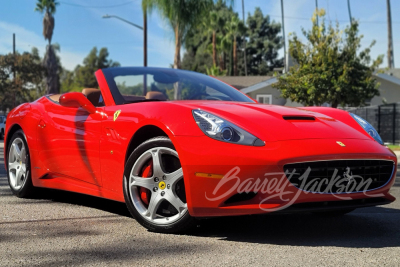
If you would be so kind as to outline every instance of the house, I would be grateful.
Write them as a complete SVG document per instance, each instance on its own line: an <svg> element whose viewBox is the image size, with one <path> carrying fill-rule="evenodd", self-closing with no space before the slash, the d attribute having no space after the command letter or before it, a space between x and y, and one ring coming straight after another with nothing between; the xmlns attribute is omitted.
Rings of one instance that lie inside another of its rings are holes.
<svg viewBox="0 0 400 267"><path fill-rule="evenodd" d="M303 106L302 104L282 98L280 91L272 87L273 84L277 82L277 78L269 76L247 76L245 77L226 76L217 78L229 84L243 92L260 103L280 105L295 107ZM375 73L374 76L380 84L379 90L380 92L380 96L376 96L366 103L367 106L373 105L377 105L400 102L400 69L394 69L381 73Z"/></svg>
<svg viewBox="0 0 400 267"><path fill-rule="evenodd" d="M380 96L376 96L366 105L372 105L370 106L385 104L400 102L400 69L392 69L382 73L378 73L374 75L377 80L380 84L379 90L380 92Z"/></svg>
<svg viewBox="0 0 400 267"><path fill-rule="evenodd" d="M240 90L247 95L261 103L279 105L285 105L287 101L284 98L280 97L281 92L271 86L271 85L277 82L277 78L269 76L219 76L218 79Z"/></svg>

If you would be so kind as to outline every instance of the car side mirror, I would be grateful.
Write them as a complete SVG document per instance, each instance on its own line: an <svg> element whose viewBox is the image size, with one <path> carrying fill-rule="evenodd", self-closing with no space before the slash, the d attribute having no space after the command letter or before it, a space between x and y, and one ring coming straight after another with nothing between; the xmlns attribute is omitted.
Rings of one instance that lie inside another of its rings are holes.
<svg viewBox="0 0 400 267"><path fill-rule="evenodd" d="M66 93L61 96L59 100L60 105L66 107L74 108L78 108L81 107L87 111L91 114L96 113L96 108L82 93L76 92L69 92L71 93Z"/></svg>

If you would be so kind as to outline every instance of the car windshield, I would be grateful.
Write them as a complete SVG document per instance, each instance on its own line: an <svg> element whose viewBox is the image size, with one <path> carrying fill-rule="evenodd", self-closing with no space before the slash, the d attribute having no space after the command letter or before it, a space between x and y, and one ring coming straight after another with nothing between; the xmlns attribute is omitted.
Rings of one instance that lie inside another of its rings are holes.
<svg viewBox="0 0 400 267"><path fill-rule="evenodd" d="M179 100L208 100L213 101L217 100L224 101L255 102L253 100L230 86L216 79L200 73L173 69L151 68L107 68L109 69L102 69L116 104L125 104L137 102Z"/></svg>

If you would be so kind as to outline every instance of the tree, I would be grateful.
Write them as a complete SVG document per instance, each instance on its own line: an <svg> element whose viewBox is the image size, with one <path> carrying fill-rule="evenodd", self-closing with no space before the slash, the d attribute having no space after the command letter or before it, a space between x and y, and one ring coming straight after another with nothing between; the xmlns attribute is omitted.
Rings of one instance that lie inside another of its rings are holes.
<svg viewBox="0 0 400 267"><path fill-rule="evenodd" d="M47 76L46 80L47 86L47 93L50 94L58 93L60 88L57 60L56 53L51 43L53 32L55 25L54 15L56 11L56 6L60 4L55 0L37 0L36 7L34 10L43 14L44 12L43 23L43 35L46 41L48 39L48 44L46 48L46 51L43 63L47 70Z"/></svg>
<svg viewBox="0 0 400 267"><path fill-rule="evenodd" d="M278 52L283 46L283 41L282 36L279 35L281 31L281 24L274 21L271 22L269 16L264 16L260 8L257 7L253 15L248 14L247 23L247 30L248 42L246 43L246 47L248 74L251 75L266 75L274 70L274 68L283 67L283 59L278 59Z"/></svg>
<svg viewBox="0 0 400 267"><path fill-rule="evenodd" d="M41 95L44 87L43 81L46 73L45 69L42 65L37 49L33 48L31 53L25 52L22 54L17 53L15 54L0 55L0 109L4 110L24 102L31 101Z"/></svg>
<svg viewBox="0 0 400 267"><path fill-rule="evenodd" d="M219 22L215 28L206 27L212 19L212 12L203 17L204 22L193 28L188 33L185 42L186 52L183 59L182 68L205 73L213 66L213 61L217 61L218 59L211 61L209 57L214 55L214 48L219 57L220 72L224 71L229 75L245 75L244 70L244 57L243 53L238 53L238 48L242 46L244 40L243 36L247 34L248 41L251 45L247 48L248 64L254 67L249 68L248 75L262 75L271 74L274 68L283 66L283 59L278 57L278 51L283 45L281 36L279 36L281 27L279 23L271 22L268 16L264 17L259 7L255 10L254 15L249 15L246 26L240 20L238 14L233 11L232 7L228 7L224 1L218 1L214 5L212 10L218 14ZM214 47L210 34L215 30L216 34L216 44Z"/></svg>
<svg viewBox="0 0 400 267"><path fill-rule="evenodd" d="M181 61L180 54L181 48L186 38L187 33L194 27L195 27L201 22L202 18L210 12L213 6L214 0L146 0L142 0L142 4L146 6L148 11L151 12L156 9L164 20L165 19L174 32L175 45L174 68L181 68ZM233 0L229 1L233 4Z"/></svg>
<svg viewBox="0 0 400 267"><path fill-rule="evenodd" d="M226 71L222 70L218 67L213 65L211 68L206 68L206 74L212 76L216 77L219 76L224 76L228 73Z"/></svg>
<svg viewBox="0 0 400 267"><path fill-rule="evenodd" d="M156 9L160 13L161 17L167 21L169 25L174 31L175 43L175 47L174 68L180 68L181 61L180 56L180 52L183 42L188 31L192 26L197 24L200 20L205 11L209 10L211 0L172 0L174 1L166 0L143 0L143 1L147 7L147 9L150 13Z"/></svg>
<svg viewBox="0 0 400 267"><path fill-rule="evenodd" d="M181 67L184 69L198 72L202 73L206 73L206 68L214 66L213 65L212 52L211 54L207 51L208 47L211 43L208 36L204 34L203 29L199 27L191 30L192 31L188 32L187 37L185 41L185 54L184 54Z"/></svg>
<svg viewBox="0 0 400 267"><path fill-rule="evenodd" d="M226 43L220 44L227 30L225 26L232 16L238 16L233 11L232 7L228 7L225 1L220 0L213 4L212 9L208 13L204 15L201 22L196 27L192 27L185 38L185 45L186 51L182 63L182 68L200 72L207 73L207 70L214 69L218 65L221 67L220 72L225 69L226 63L225 65L226 57L224 56L226 45Z"/></svg>
<svg viewBox="0 0 400 267"><path fill-rule="evenodd" d="M94 74L98 69L113 67L117 67L121 65L117 62L115 62L108 58L109 54L107 48L101 48L99 52L95 46L86 57L83 61L83 65L78 65L73 72L69 71L64 71L62 77L62 92L76 91L80 91L84 88L98 88L97 81Z"/></svg>
<svg viewBox="0 0 400 267"><path fill-rule="evenodd" d="M209 18L203 21L204 28L205 28L207 33L211 33L212 39L212 52L213 66L217 66L217 31L224 26L224 21L220 15L216 10L212 10L210 13Z"/></svg>
<svg viewBox="0 0 400 267"><path fill-rule="evenodd" d="M224 28L225 28L226 33L223 39L223 42L225 42L228 48L231 55L230 66L230 75L238 76L237 67L237 41L239 34L244 32L245 28L242 22L236 14L234 15L236 16L230 16L230 20L226 23Z"/></svg>
<svg viewBox="0 0 400 267"><path fill-rule="evenodd" d="M282 91L282 97L289 98L293 101L302 103L305 105L320 105L327 103L336 108L339 104L356 106L364 105L365 101L379 94L377 89L379 85L372 75L381 63L383 59L383 54L371 62L370 51L375 42L372 42L368 48L358 52L361 46L361 40L363 36L358 36L358 23L355 21L344 30L344 35L339 29L339 25L326 27L324 19L325 14L324 10L319 10L314 15L312 20L313 24L312 29L307 32L303 29L303 33L308 41L305 45L295 34L289 42L289 52L299 65L292 67L288 73L279 77L278 82L275 87ZM317 14L320 18L320 26L317 25L316 20Z"/></svg>

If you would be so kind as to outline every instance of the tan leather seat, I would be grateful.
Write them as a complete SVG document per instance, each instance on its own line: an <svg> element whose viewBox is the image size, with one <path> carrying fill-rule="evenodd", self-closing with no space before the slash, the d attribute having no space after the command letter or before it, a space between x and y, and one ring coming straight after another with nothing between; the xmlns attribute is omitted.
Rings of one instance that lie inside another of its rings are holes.
<svg viewBox="0 0 400 267"><path fill-rule="evenodd" d="M55 95L50 95L49 98L53 101L58 103L61 96L61 94L53 94Z"/></svg>
<svg viewBox="0 0 400 267"><path fill-rule="evenodd" d="M163 101L166 101L167 99L167 98L162 92L154 91L149 91L151 92L147 92L146 97L146 99L155 99Z"/></svg>
<svg viewBox="0 0 400 267"><path fill-rule="evenodd" d="M86 88L82 90L82 94L84 94L89 101L95 106L97 107L99 106L103 106L104 104L99 101L102 95L101 96L101 92L99 89L91 88Z"/></svg>
<svg viewBox="0 0 400 267"><path fill-rule="evenodd" d="M143 96L127 95L122 95L125 101L128 102L133 102L143 100L146 98Z"/></svg>

